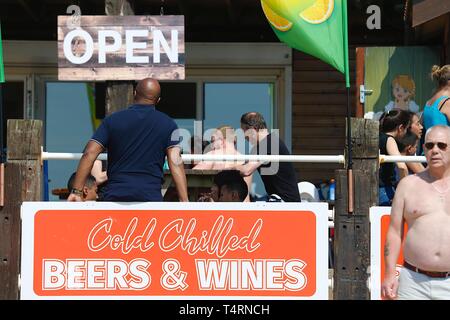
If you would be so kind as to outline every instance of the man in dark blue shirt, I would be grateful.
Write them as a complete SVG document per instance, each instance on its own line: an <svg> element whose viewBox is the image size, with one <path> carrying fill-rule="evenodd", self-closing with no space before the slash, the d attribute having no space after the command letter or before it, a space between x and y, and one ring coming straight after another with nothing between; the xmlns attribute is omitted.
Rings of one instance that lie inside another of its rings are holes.
<svg viewBox="0 0 450 320"><path fill-rule="evenodd" d="M125 109L114 113L104 119L102 123L86 146L78 167L73 189L67 200L72 201L81 201L80 192L96 158L102 151L107 150L108 156L107 183L103 192L101 201L141 201L162 201L161 186L163 179L163 168L165 156L167 156L169 166L178 194L180 201L188 201L186 178L180 152L179 139L176 122L164 113L155 110L155 105L160 101L160 84L154 79L147 78L140 81L136 87L134 104Z"/></svg>

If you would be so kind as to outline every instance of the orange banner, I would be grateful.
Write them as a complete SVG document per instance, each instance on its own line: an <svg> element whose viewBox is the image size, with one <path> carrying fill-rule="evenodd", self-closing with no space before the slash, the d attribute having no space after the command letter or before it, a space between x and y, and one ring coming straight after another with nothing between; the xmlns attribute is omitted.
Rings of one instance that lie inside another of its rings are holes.
<svg viewBox="0 0 450 320"><path fill-rule="evenodd" d="M52 210L48 209L39 210L34 214L33 233L34 251L32 261L32 289L34 294L41 297L50 296L177 296L190 297L221 296L246 297L250 296L269 297L313 297L317 292L318 249L317 240L317 215L312 211L298 210L243 210L242 203L240 209L218 210L218 206L206 210L178 209L127 210L71 209Z"/></svg>

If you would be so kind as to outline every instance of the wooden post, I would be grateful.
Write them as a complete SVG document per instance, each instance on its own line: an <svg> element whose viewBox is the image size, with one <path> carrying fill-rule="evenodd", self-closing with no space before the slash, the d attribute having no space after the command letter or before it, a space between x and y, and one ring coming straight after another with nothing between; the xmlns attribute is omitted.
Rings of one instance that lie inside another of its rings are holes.
<svg viewBox="0 0 450 320"><path fill-rule="evenodd" d="M7 161L5 168L5 205L0 210L0 301L5 299L12 300L19 298L18 276L20 272L21 225L20 210L23 201L40 201L42 181L41 166L42 121L38 120L8 120L7 125L7 142L8 146Z"/></svg>
<svg viewBox="0 0 450 320"><path fill-rule="evenodd" d="M360 101L360 85L364 85L364 79L365 57L365 48L363 47L357 47L356 50L356 97L355 101L356 103L356 112L355 116L358 118L363 118L364 116L364 106Z"/></svg>
<svg viewBox="0 0 450 320"><path fill-rule="evenodd" d="M106 115L109 115L114 112L124 109L133 102L133 81L107 81L106 93L105 110ZM106 15L118 15L123 16L130 15L134 15L134 11L132 7L132 1L128 0L105 0L105 11Z"/></svg>
<svg viewBox="0 0 450 320"><path fill-rule="evenodd" d="M353 162L354 194L354 214L349 214L347 210L347 170L336 170L335 230L334 247L334 279L333 298L339 300L358 300L370 298L367 282L368 278L368 268L370 264L370 241L369 208L378 204L379 145L379 125L378 121L356 118L351 118L352 134Z"/></svg>
<svg viewBox="0 0 450 320"><path fill-rule="evenodd" d="M443 41L444 53L444 63L442 64L450 64L450 23L449 18L450 20L450 13L447 13L447 17L444 28L444 37Z"/></svg>

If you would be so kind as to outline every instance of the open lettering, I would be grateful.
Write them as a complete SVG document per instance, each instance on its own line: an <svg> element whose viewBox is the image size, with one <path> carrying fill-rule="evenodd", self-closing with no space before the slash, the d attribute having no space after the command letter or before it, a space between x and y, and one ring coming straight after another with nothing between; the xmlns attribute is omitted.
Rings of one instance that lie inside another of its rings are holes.
<svg viewBox="0 0 450 320"><path fill-rule="evenodd" d="M128 64L148 64L151 58L147 55L135 55L136 50L146 51L148 45L147 41L152 39L153 43L153 48L152 63L156 64L161 62L161 50L163 50L171 63L178 63L179 58L178 41L178 30L170 30L171 38L170 45L161 30L152 27L151 30L145 29L133 29L125 30L124 39L122 39L122 35L117 31L104 29L97 32L98 42L95 46L93 36L86 31L79 28L72 30L65 35L63 43L63 50L65 58L72 63L78 65L83 64L91 60L94 54L95 48L98 47L98 63L105 64L107 60L107 54L113 54L117 52L125 50L125 62ZM84 52L74 52L72 45L75 42L84 42Z"/></svg>

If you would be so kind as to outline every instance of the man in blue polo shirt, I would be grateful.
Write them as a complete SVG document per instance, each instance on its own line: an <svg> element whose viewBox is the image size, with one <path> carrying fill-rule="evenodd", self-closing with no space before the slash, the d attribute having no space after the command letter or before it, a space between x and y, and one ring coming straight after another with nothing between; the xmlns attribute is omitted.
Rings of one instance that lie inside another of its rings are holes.
<svg viewBox="0 0 450 320"><path fill-rule="evenodd" d="M73 189L70 192L68 201L81 201L81 190L97 156L106 149L108 154L107 183L103 192L101 201L122 201L127 202L162 201L161 186L163 179L163 166L166 155L169 166L178 194L180 201L188 201L186 177L180 153L179 138L177 131L177 126L173 119L161 112L155 110L155 105L160 101L160 85L156 79L147 78L139 81L135 91L134 104L125 109L114 113L104 119L102 123L86 146L78 167Z"/></svg>

